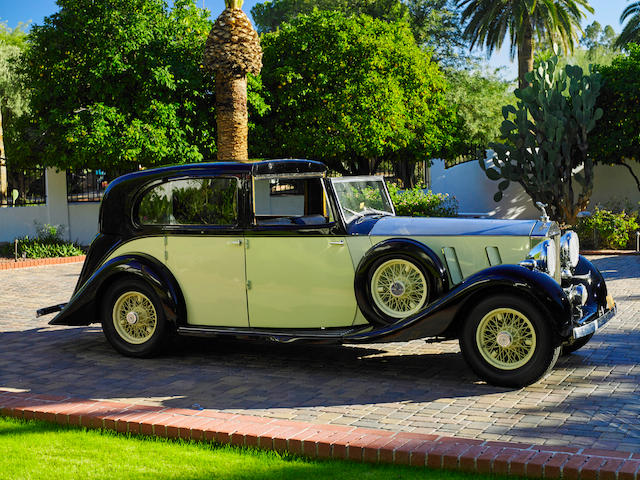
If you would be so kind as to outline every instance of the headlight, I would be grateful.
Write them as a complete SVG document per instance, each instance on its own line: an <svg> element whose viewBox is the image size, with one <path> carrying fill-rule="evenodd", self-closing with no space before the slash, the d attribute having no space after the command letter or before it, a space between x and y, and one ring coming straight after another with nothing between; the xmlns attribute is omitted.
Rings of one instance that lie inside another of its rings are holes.
<svg viewBox="0 0 640 480"><path fill-rule="evenodd" d="M560 249L561 263L563 268L575 268L579 261L579 239L577 234L573 231L569 231L561 237L560 244Z"/></svg>
<svg viewBox="0 0 640 480"><path fill-rule="evenodd" d="M535 260L536 265L547 273L552 276L555 274L556 266L556 253L554 241L548 239L535 246L528 254L527 258Z"/></svg>

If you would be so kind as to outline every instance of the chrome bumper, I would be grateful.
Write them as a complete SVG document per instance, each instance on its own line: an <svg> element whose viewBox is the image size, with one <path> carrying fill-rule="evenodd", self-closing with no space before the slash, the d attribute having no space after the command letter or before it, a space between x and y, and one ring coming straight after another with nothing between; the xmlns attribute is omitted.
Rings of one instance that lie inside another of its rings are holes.
<svg viewBox="0 0 640 480"><path fill-rule="evenodd" d="M607 323L617 312L617 306L614 304L611 308L602 315L589 322L577 327L573 327L573 338L576 339L589 335L595 332Z"/></svg>

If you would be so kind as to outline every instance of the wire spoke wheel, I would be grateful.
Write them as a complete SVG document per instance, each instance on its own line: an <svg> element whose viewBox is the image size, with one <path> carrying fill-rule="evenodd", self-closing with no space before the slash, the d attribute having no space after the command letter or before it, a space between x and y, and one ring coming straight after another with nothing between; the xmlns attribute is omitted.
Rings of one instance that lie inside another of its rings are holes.
<svg viewBox="0 0 640 480"><path fill-rule="evenodd" d="M139 292L129 291L120 295L114 304L112 312L112 318L113 324L118 335L124 340L129 343L138 345L144 343L150 339L156 330L158 322L158 318L156 310L151 300L145 295Z"/></svg>
<svg viewBox="0 0 640 480"><path fill-rule="evenodd" d="M424 275L414 263L403 259L393 259L380 264L376 269L371 278L371 293L373 301L380 310L390 317L397 318L405 318L421 310L428 298L428 286Z"/></svg>
<svg viewBox="0 0 640 480"><path fill-rule="evenodd" d="M537 339L534 327L530 320L523 314L511 308L497 308L487 313L481 320L476 331L476 344L481 355L491 366L503 370L514 370L527 364L535 352Z"/></svg>

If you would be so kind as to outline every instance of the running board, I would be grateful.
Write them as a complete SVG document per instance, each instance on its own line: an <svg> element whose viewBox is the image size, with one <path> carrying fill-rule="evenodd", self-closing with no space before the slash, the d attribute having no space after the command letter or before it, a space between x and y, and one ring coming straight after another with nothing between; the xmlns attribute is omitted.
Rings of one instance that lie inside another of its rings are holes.
<svg viewBox="0 0 640 480"><path fill-rule="evenodd" d="M225 336L248 337L255 337L277 342L282 343L288 343L300 340L315 341L340 341L347 336L370 328L369 324L357 327L322 329L293 329L289 330L285 329L265 329L222 327L207 327L203 326L199 327L184 326L178 327L177 333L186 336L208 337Z"/></svg>

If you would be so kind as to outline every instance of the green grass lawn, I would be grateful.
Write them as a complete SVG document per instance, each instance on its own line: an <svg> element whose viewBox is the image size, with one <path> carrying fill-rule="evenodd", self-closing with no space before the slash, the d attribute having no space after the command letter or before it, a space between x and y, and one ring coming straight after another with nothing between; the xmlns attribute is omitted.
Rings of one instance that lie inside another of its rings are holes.
<svg viewBox="0 0 640 480"><path fill-rule="evenodd" d="M0 417L0 478L13 480L24 479L158 479L339 479L375 480L412 479L432 479L463 480L491 478L486 476L437 471L420 468L362 464L338 461L312 461L302 458L270 452L192 442L175 441L157 438L122 435L111 432L65 427L54 424Z"/></svg>

